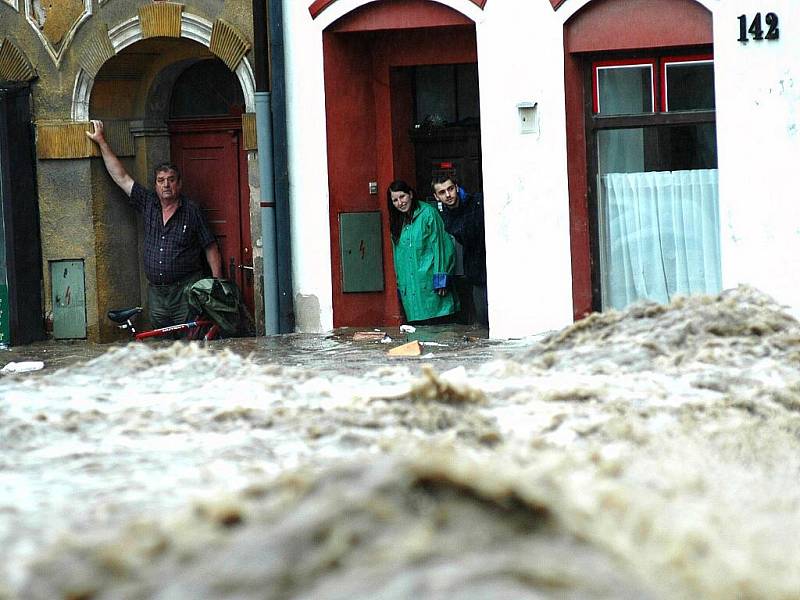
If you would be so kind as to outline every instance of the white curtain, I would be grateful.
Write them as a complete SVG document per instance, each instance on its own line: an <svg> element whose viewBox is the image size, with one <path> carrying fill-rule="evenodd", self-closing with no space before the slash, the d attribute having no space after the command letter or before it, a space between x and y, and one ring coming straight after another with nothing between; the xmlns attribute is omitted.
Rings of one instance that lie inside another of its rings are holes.
<svg viewBox="0 0 800 600"><path fill-rule="evenodd" d="M604 308L622 308L636 300L644 298L664 303L679 294L716 293L721 289L719 238L718 174L716 169L664 172L611 173L600 176L599 216L602 302Z"/></svg>

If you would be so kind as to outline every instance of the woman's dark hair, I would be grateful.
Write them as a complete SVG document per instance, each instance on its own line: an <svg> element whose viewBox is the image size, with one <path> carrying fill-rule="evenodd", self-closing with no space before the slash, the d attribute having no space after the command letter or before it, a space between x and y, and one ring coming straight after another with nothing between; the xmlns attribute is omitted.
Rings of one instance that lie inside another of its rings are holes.
<svg viewBox="0 0 800 600"><path fill-rule="evenodd" d="M387 198L390 234L394 243L398 242L403 225L405 221L410 219L417 207L417 197L415 192L411 186L403 180L395 180L388 185L387 192ZM391 196L392 192L403 192L411 195L411 204L408 212L404 213L397 210L393 204Z"/></svg>

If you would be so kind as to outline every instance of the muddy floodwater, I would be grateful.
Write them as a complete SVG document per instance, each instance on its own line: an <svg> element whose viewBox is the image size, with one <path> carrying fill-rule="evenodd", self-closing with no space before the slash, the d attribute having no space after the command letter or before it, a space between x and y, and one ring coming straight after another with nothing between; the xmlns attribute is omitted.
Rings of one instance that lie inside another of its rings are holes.
<svg viewBox="0 0 800 600"><path fill-rule="evenodd" d="M531 599L550 598L711 599L800 598L800 324L778 303L754 289L741 287L716 296L678 299L668 306L639 304L626 311L594 315L568 328L538 338L501 343L469 340L424 343L421 358L388 359L389 344L356 345L330 337L286 337L296 347L273 362L267 352L246 352L248 342L202 346L133 344L111 348L80 364L0 378L0 599L167 599Z"/></svg>

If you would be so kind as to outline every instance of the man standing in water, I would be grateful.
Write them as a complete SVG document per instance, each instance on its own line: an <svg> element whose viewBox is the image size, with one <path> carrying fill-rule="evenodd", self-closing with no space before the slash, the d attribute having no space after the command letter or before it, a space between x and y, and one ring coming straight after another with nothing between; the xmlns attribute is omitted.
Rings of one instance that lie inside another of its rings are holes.
<svg viewBox="0 0 800 600"><path fill-rule="evenodd" d="M148 283L148 300L150 319L154 327L163 327L185 322L190 318L185 290L204 276L202 258L203 253L214 278L222 277L221 257L217 243L198 205L181 194L181 176L177 166L164 162L154 168L155 191L148 190L133 180L107 142L102 121L92 120L93 131L85 134L99 147L106 169L113 180L130 199L130 204L144 216L144 268Z"/></svg>
<svg viewBox="0 0 800 600"><path fill-rule="evenodd" d="M486 280L485 245L483 196L479 193L469 194L462 189L451 174L444 173L434 176L431 183L434 196L443 207L441 214L446 230L463 246L463 266L464 274L471 296L474 314L467 314L468 321L488 326L488 314Z"/></svg>

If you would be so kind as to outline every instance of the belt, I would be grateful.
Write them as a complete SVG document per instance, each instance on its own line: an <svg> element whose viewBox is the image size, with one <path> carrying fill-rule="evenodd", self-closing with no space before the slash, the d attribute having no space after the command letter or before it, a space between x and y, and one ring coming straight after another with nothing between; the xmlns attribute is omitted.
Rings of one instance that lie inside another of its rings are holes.
<svg viewBox="0 0 800 600"><path fill-rule="evenodd" d="M165 288L174 287L180 285L185 285L189 281L195 277L200 278L202 277L202 272L196 271L182 279L171 283L158 284L156 283L148 282L150 286L157 288Z"/></svg>

